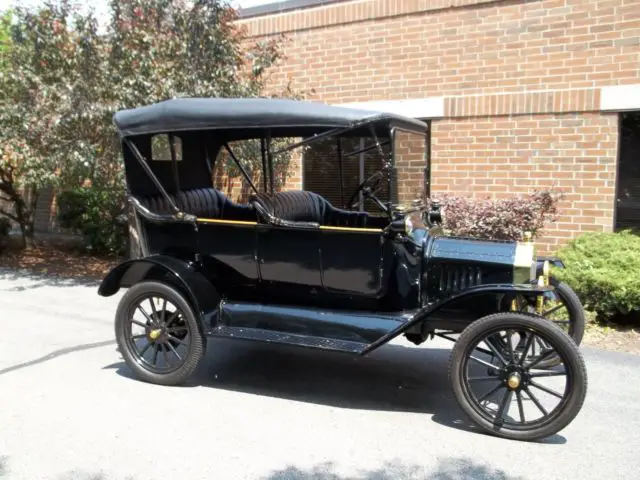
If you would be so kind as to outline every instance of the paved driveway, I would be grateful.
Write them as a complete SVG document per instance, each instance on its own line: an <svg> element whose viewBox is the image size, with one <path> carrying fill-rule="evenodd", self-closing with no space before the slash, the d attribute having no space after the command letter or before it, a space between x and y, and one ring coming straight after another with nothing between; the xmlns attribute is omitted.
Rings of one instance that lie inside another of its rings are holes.
<svg viewBox="0 0 640 480"><path fill-rule="evenodd" d="M502 479L569 479L638 478L640 437L640 357L584 349L591 384L584 410L568 428L542 443L525 443L503 440L479 433L469 426L449 393L446 369L449 345L431 344L415 348L400 340L364 360L336 354L224 340L210 342L206 360L190 386L173 388L148 385L132 379L113 343L112 319L119 296L106 299L96 296L96 285L20 275L0 270L0 473L11 479L317 479L446 479L469 478Z"/></svg>

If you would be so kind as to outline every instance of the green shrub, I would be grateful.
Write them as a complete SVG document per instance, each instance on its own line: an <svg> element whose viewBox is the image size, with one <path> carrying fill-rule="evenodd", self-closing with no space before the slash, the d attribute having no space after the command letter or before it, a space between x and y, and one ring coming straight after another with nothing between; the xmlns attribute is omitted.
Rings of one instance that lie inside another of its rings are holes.
<svg viewBox="0 0 640 480"><path fill-rule="evenodd" d="M576 238L558 251L558 256L565 262L566 269L554 269L553 274L559 279L569 284L577 293L587 310L596 311L600 320L631 321L640 310L640 237L628 231L614 233L587 233Z"/></svg>
<svg viewBox="0 0 640 480"><path fill-rule="evenodd" d="M126 221L124 220L125 208L123 191L102 189L95 187L82 187L59 193L58 199L58 217L63 228L67 228L79 233L83 236L85 247L89 252L97 254L121 254L125 252L128 232Z"/></svg>

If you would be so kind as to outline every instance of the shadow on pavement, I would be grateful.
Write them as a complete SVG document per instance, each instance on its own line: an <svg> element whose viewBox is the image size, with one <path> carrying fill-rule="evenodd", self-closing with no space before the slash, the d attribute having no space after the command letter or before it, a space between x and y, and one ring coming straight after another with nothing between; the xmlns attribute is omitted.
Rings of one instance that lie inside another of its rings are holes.
<svg viewBox="0 0 640 480"><path fill-rule="evenodd" d="M449 349L407 347L388 344L366 357L287 346L226 339L209 339L206 356L186 387L201 386L308 403L344 408L433 414L432 421L447 427L485 434L485 432L471 423L459 408L452 394L448 374ZM119 375L133 379L133 374L123 361L104 368L115 368ZM565 443L566 439L558 434L540 442L543 443Z"/></svg>
<svg viewBox="0 0 640 480"><path fill-rule="evenodd" d="M448 350L440 349L431 350L388 345L366 357L287 346L226 339L208 339L206 357L185 387L200 386L345 408L432 413L442 406L453 405L454 400L451 394L447 377ZM133 379L133 374L123 361L104 368L115 368L118 374Z"/></svg>
<svg viewBox="0 0 640 480"><path fill-rule="evenodd" d="M279 471L275 471L260 480L391 480L452 480L457 479L492 480L516 480L517 477L507 475L504 471L476 463L466 458L449 458L444 460L440 460L434 472L426 473L423 468L415 465L409 466L394 462L385 463L380 469L361 471L355 476L343 476L335 473L333 463L323 463L308 470L304 470L291 466Z"/></svg>
<svg viewBox="0 0 640 480"><path fill-rule="evenodd" d="M386 346L366 357L292 347L223 340L215 343L201 369L196 374L194 379L199 385L345 408L417 412L432 412L453 400L448 385L447 374L448 350L415 348L392 345Z"/></svg>
<svg viewBox="0 0 640 480"><path fill-rule="evenodd" d="M424 468L417 465L405 465L396 461L383 464L380 468L368 470L361 470L355 475L345 476L335 473L335 465L331 462L319 464L309 469L302 469L295 466L289 466L279 470L273 471L266 476L256 477L256 480L457 480L462 479L485 480L518 480L522 477L511 476L499 469L495 469L466 458L447 458L438 462L435 471L426 473ZM101 472L90 472L79 470L72 470L56 477L55 480L115 480L115 478ZM226 472L211 473L210 479L219 478L218 475ZM128 476L123 480L134 480L136 476ZM0 457L1 463L4 457ZM0 470L0 476L4 472Z"/></svg>
<svg viewBox="0 0 640 480"><path fill-rule="evenodd" d="M116 343L116 340L106 340L108 341L103 341L62 348L40 357L33 360L10 366L0 370L0 376L10 372L43 363L63 355L65 355L89 349L98 348Z"/></svg>

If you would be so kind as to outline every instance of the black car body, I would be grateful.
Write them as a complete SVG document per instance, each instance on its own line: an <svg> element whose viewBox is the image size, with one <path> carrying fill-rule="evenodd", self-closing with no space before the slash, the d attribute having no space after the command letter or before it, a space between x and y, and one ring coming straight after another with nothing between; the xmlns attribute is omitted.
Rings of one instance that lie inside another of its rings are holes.
<svg viewBox="0 0 640 480"><path fill-rule="evenodd" d="M123 299L116 320L118 338L129 365L145 380L170 384L180 382L193 371L208 337L229 337L340 351L364 355L402 335L417 344L434 335L450 336L464 332L484 318L490 325L498 314L521 336L518 344L489 338L490 363L511 351L513 368L502 371L504 382L527 377L513 348L526 346L522 359L533 354L533 341L526 343L531 321L558 360L552 365L582 362L572 339L543 317L540 305L557 290L551 285L544 258L535 258L533 242L482 241L443 235L438 207L424 201L429 182L421 181L422 191L408 192L402 188L395 159L399 135L411 135L415 144L425 141L422 170L428 170L427 126L419 121L392 114L349 109L302 101L266 99L176 99L115 114L114 121L122 142L131 214L131 231L138 253L112 270L99 287L100 296L114 295L122 286L141 290ZM327 164L343 166L344 156L339 143L350 138L367 138L363 151L377 151L385 159L380 169L359 185L345 205L336 206L317 193L306 191L278 191L274 186L274 158L328 138L337 139L337 158ZM213 185L212 176L221 151L242 173L252 192L247 203L236 203ZM229 143L247 140L260 142L261 184L256 185ZM521 430L499 429L499 434L516 438L534 438L552 431L546 421ZM157 135L166 135L171 158L153 159L152 147ZM573 412L583 396L582 388L567 390ZM133 318L147 291L151 307L137 321ZM362 209L364 199L379 209L377 214ZM541 350L539 364L550 359L551 353ZM274 143L295 139L275 151ZM130 327L144 324L136 337ZM381 189L387 193L384 200L375 195ZM167 365L160 367L157 358L165 357ZM176 310L166 310L168 298ZM520 398L518 387L509 394ZM528 313L513 307L524 304ZM564 422L554 420L553 430ZM455 394L463 404L464 393ZM163 311L156 299L164 299Z"/></svg>

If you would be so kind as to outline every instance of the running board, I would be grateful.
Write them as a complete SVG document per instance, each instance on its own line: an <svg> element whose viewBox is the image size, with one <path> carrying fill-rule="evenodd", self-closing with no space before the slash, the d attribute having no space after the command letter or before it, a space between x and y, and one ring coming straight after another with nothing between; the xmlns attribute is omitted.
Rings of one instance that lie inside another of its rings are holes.
<svg viewBox="0 0 640 480"><path fill-rule="evenodd" d="M389 314L370 312L337 310L292 306L221 302L217 317L212 320L211 329L222 326L281 333L366 344L374 342L390 332L406 323L411 315L400 312Z"/></svg>
<svg viewBox="0 0 640 480"><path fill-rule="evenodd" d="M211 337L233 338L254 341L283 344L332 351L357 354L361 353L369 344L344 340L333 339L268 330L254 328L238 327L219 325L211 333Z"/></svg>

